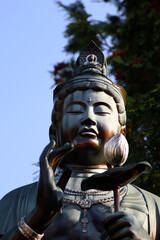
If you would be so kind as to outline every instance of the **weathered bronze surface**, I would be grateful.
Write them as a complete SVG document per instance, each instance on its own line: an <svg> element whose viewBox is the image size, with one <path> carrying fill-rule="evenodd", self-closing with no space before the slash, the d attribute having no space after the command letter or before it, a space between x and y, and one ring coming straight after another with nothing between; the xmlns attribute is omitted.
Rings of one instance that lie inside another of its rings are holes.
<svg viewBox="0 0 160 240"><path fill-rule="evenodd" d="M40 234L44 233L43 240L82 240L115 239L160 239L160 201L159 197L128 183L144 170L141 164L107 170L106 167L107 160L104 156L103 150L105 142L114 134L124 132L126 121L125 102L126 94L123 88L114 84L106 76L105 58L101 51L92 42L81 54L78 60L76 74L74 78L58 86L54 92L54 106L52 114L52 123L50 129L50 142L43 151L40 157L40 176L38 182L14 190L6 195L0 202L0 235L2 240L20 240L27 239L19 232L17 224L24 215L26 223L35 231ZM112 189L117 186L121 186L120 193L120 211L114 213L114 198ZM111 186L107 190L103 186ZM101 175L92 176L99 173Z"/></svg>

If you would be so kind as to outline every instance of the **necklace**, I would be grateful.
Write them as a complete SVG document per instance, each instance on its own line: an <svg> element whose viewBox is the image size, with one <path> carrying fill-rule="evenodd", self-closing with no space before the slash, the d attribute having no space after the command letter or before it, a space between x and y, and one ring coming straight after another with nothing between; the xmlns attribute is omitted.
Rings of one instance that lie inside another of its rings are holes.
<svg viewBox="0 0 160 240"><path fill-rule="evenodd" d="M81 200L77 200L69 199L65 197L63 199L63 203L65 203L66 204L62 206L60 213L61 214L63 213L63 209L71 204L73 204L77 205L82 209L83 213L83 215L81 219L82 225L82 231L83 233L87 232L87 224L89 221L88 217L87 216L87 210L91 208L93 205L102 204L114 201L114 197L106 197L112 192L110 191L105 191L107 192L101 191L91 191L93 192L85 191L76 191L69 189L65 189L64 192L66 195L77 196L83 196L83 199ZM120 192L120 196L121 200L126 195L128 188L126 185ZM88 198L93 196L106 196L105 198L94 200ZM112 206L108 207L112 213L114 210L114 203Z"/></svg>
<svg viewBox="0 0 160 240"><path fill-rule="evenodd" d="M70 189L66 188L64 191L64 193L68 195L79 196L83 196L87 194L87 195L98 196L102 196L107 195L112 191L103 191L99 190L95 191L77 191Z"/></svg>

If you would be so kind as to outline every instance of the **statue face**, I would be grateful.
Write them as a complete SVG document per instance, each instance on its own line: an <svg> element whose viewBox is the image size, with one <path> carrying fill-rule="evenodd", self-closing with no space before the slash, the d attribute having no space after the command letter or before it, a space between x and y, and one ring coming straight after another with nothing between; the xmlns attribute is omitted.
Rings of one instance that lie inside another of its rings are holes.
<svg viewBox="0 0 160 240"><path fill-rule="evenodd" d="M120 132L120 125L118 119L118 114L115 101L114 102L113 98L102 91L96 91L89 89L90 90L80 91L78 90L70 94L65 98L63 108L63 113L61 125L61 140L63 145L66 141L71 142L75 139L77 142L79 147L88 148L98 148L103 146L107 139L111 137L115 133Z"/></svg>

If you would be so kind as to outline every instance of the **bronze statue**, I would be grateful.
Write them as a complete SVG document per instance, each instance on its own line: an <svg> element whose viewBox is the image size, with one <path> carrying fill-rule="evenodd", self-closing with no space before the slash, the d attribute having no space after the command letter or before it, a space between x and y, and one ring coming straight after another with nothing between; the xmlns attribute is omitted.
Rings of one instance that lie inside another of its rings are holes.
<svg viewBox="0 0 160 240"><path fill-rule="evenodd" d="M109 166L103 152L105 142L114 134L125 132L126 117L125 106L126 93L123 88L115 84L106 77L106 68L105 57L98 47L92 41L82 52L77 61L77 65L75 77L56 87L54 91L54 106L52 114L52 124L50 128L50 142L43 151L40 157L40 174L39 181L34 183L14 190L6 195L0 202L0 239L5 240L41 239L48 240L75 240L130 239L160 239L160 198L131 184L123 185L120 189L120 211L114 212L114 198L112 190L95 190L105 185L103 177L113 170L107 170ZM100 180L96 181L99 175Z"/></svg>

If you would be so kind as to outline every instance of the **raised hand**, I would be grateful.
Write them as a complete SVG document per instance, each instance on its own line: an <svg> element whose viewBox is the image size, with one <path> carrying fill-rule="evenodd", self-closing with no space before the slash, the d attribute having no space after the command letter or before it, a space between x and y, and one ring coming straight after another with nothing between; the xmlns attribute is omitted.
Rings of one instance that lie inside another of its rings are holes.
<svg viewBox="0 0 160 240"><path fill-rule="evenodd" d="M45 148L42 153L40 157L40 176L38 185L36 209L34 216L29 222L31 225L36 226L33 228L39 232L43 232L56 215L60 209L62 205L63 195L63 191L69 179L71 174L71 170L68 168L66 168L56 186L54 179L54 167L62 158L65 155L74 149L75 145L75 143L67 143L63 146L56 148L55 147L55 141L51 141Z"/></svg>
<svg viewBox="0 0 160 240"><path fill-rule="evenodd" d="M37 200L35 208L31 211L29 215L25 216L25 221L28 226L34 231L38 234L44 233L45 230L50 223L56 215L61 207L62 203L63 195L63 191L71 174L71 170L68 168L64 171L59 181L56 186L54 179L54 173L53 169L55 164L61 160L63 156L73 150L75 146L75 143L66 143L65 145L58 148L54 148L55 146L55 141L51 141L45 148L42 153L40 159L40 176L38 185L37 196ZM19 230L17 225L8 232L1 237L0 238L4 240L25 240L26 238Z"/></svg>
<svg viewBox="0 0 160 240"><path fill-rule="evenodd" d="M54 180L54 173L53 169L55 164L62 159L62 157L72 150L74 148L74 144L70 143L71 144L67 143L65 145L58 148L54 148L55 146L55 141L51 141L45 148L42 153L40 157L40 175L38 189L37 201L37 205L41 206L47 210L48 208L48 210L53 207L49 205L53 205L53 199L54 201L54 205L57 206L57 210L59 208L61 204L62 195L62 190L64 189L67 182L70 176L71 172L68 168L62 175L57 187ZM49 161L48 159L49 156Z"/></svg>

